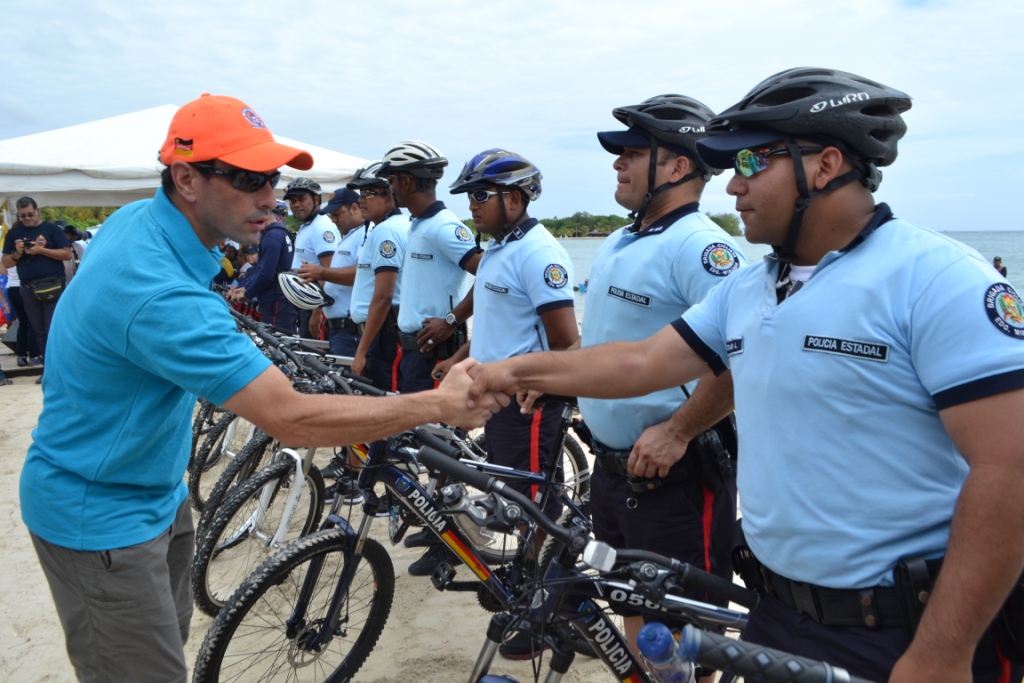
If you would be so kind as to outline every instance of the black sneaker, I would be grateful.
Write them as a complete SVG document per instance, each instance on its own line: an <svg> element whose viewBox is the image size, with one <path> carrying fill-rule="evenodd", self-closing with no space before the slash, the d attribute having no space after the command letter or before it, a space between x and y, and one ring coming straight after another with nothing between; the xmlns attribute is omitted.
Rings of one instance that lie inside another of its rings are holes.
<svg viewBox="0 0 1024 683"><path fill-rule="evenodd" d="M16 361L18 367L25 367L29 366L29 360L27 356L18 356Z"/></svg>
<svg viewBox="0 0 1024 683"><path fill-rule="evenodd" d="M526 631L517 631L508 639L499 646L499 654L503 657L510 660L525 660L532 659L538 656L549 647L546 643L532 636Z"/></svg>
<svg viewBox="0 0 1024 683"><path fill-rule="evenodd" d="M328 465L321 469L321 473L325 479L339 479L348 475L345 465L345 461L340 456L334 456Z"/></svg>
<svg viewBox="0 0 1024 683"><path fill-rule="evenodd" d="M342 497L342 503L349 506L361 504L364 500L363 495L357 487L351 484L351 480L342 480L325 488L325 505L331 505L340 489Z"/></svg>
<svg viewBox="0 0 1024 683"><path fill-rule="evenodd" d="M406 548L423 547L435 544L438 540L435 534L425 529L409 535L405 537L403 543Z"/></svg>
<svg viewBox="0 0 1024 683"><path fill-rule="evenodd" d="M445 562L450 562L454 564L458 562L457 556L444 545L438 544L429 547L422 557L411 564L408 569L408 573L413 576L431 576L439 565Z"/></svg>
<svg viewBox="0 0 1024 683"><path fill-rule="evenodd" d="M13 381L6 377L0 377L0 386L5 386L14 384L13 383Z"/></svg>

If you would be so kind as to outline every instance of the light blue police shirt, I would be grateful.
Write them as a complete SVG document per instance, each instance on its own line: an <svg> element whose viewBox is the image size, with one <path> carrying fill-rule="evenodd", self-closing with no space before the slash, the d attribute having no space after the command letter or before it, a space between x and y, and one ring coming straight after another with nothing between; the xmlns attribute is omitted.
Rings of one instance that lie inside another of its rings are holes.
<svg viewBox="0 0 1024 683"><path fill-rule="evenodd" d="M874 219L848 249L827 253L803 288L777 306L775 256L732 277L674 325L681 335L718 372L727 364L733 374L740 446L738 485L747 542L768 568L793 580L844 589L890 584L892 567L904 556L938 557L945 553L955 503L969 469L938 417L941 409L1024 386L1024 308L1017 293L976 251L942 235L894 218L886 204L879 204Z"/></svg>
<svg viewBox="0 0 1024 683"><path fill-rule="evenodd" d="M330 268L346 268L357 264L359 249L366 235L365 227L361 224L351 230L342 237L332 258ZM324 290L327 295L334 299L334 304L322 308L327 319L343 318L349 315L353 286L342 285L328 282L324 286Z"/></svg>
<svg viewBox="0 0 1024 683"><path fill-rule="evenodd" d="M167 530L187 492L183 479L189 455L192 415L197 394L221 405L271 365L246 335L238 334L226 302L209 288L220 267L216 255L201 244L189 223L160 189L152 200L139 201L117 210L89 246L90 254L61 298L49 334L46 372L43 379L44 405L20 478L20 501L23 520L30 530L48 542L77 550L106 550L147 542ZM131 254L125 254L125 244L133 244Z"/></svg>
<svg viewBox="0 0 1024 683"><path fill-rule="evenodd" d="M327 254L332 254L337 248L341 240L340 234L336 227L327 216L318 214L311 222L301 226L296 234L294 246L295 250L292 267L294 269L301 267L302 263L319 264L319 256Z"/></svg>
<svg viewBox="0 0 1024 683"><path fill-rule="evenodd" d="M582 328L581 345L587 347L611 341L635 341L648 338L675 320L747 261L731 236L698 211L698 203L690 203L668 214L638 233L624 227L608 237L595 256L589 279L587 301ZM636 398L611 400L579 398L581 416L601 443L613 449L629 449L647 427L665 421L686 400L681 388L672 388Z"/></svg>
<svg viewBox="0 0 1024 683"><path fill-rule="evenodd" d="M414 335L422 326L423 320L430 317L444 318L467 294L471 285L471 277L462 267L478 250L473 233L439 200L433 204L418 217L412 219L408 233L408 246L403 263L402 278L402 293L398 321L401 332Z"/></svg>
<svg viewBox="0 0 1024 683"><path fill-rule="evenodd" d="M353 291L351 317L356 323L365 323L376 286L376 274L382 272L399 272L400 276L395 284L391 305L398 305L401 291L401 282L404 277L403 258L406 250L409 219L406 215L396 212L374 227L370 232L360 251Z"/></svg>
<svg viewBox="0 0 1024 683"><path fill-rule="evenodd" d="M474 288L474 318L470 354L478 362L487 363L535 351L549 350L545 329L539 314L562 307L572 307L574 303L572 262L566 251L536 219L529 219L515 229L502 241L491 239L478 265Z"/></svg>

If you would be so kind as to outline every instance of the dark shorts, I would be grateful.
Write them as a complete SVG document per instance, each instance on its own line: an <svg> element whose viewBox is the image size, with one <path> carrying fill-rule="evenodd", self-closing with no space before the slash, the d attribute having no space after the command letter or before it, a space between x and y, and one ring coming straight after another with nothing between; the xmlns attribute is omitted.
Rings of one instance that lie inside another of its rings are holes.
<svg viewBox="0 0 1024 683"><path fill-rule="evenodd" d="M763 594L758 608L751 613L749 622L742 634L742 639L812 659L822 660L845 669L852 675L876 681L888 681L891 670L908 645L907 637L902 628L871 629L865 626L829 626L818 623L806 615L798 613L773 596ZM1014 666L999 654L991 635L987 631L976 650L973 666L973 683L1017 683L1024 674L1024 666Z"/></svg>
<svg viewBox="0 0 1024 683"><path fill-rule="evenodd" d="M560 427L563 408L561 404L546 404L539 413L523 415L514 396L509 405L499 411L485 425L484 430L487 440L489 461L499 465L532 472L541 472L543 465L549 462ZM534 500L538 492L538 486L525 483L511 483L512 487ZM550 499L544 510L554 520L561 512L561 507L555 499Z"/></svg>
<svg viewBox="0 0 1024 683"><path fill-rule="evenodd" d="M595 467L591 481L591 505L595 537L615 547L646 550L675 558L730 580L732 576L731 559L732 530L736 514L735 483L725 486L716 494L703 487L694 458L683 479L651 491L632 493L626 477L610 475L600 467ZM728 601L697 591L685 590L685 596L725 607ZM616 607L615 612L628 616L637 615L635 611ZM630 507L629 500L635 498L635 507Z"/></svg>

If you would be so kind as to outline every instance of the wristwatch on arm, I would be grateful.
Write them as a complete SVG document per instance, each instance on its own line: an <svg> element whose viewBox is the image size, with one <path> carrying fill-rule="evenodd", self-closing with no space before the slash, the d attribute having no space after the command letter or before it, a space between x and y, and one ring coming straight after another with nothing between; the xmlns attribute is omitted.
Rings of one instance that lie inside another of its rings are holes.
<svg viewBox="0 0 1024 683"><path fill-rule="evenodd" d="M458 323L454 312L449 312L444 319L447 324L453 327L456 327Z"/></svg>

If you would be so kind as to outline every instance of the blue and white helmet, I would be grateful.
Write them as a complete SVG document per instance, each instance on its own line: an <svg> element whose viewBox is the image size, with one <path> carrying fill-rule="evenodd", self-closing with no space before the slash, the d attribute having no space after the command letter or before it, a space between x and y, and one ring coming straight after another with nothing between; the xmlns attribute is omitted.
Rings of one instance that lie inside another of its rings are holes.
<svg viewBox="0 0 1024 683"><path fill-rule="evenodd" d="M381 167L377 172L379 176L385 176L397 172L406 173L418 178L433 179L441 178L448 161L438 149L425 142L413 140L406 140L398 143L384 155Z"/></svg>
<svg viewBox="0 0 1024 683"><path fill-rule="evenodd" d="M327 295L317 282L303 282L302 278L294 271L284 271L278 274L278 285L285 298L296 307L305 310L312 310L333 304L333 298Z"/></svg>
<svg viewBox="0 0 1024 683"><path fill-rule="evenodd" d="M538 199L542 191L542 175L539 169L526 159L510 151L495 148L479 153L466 163L456 180L449 186L452 194L463 193L496 185L518 189L530 202Z"/></svg>

